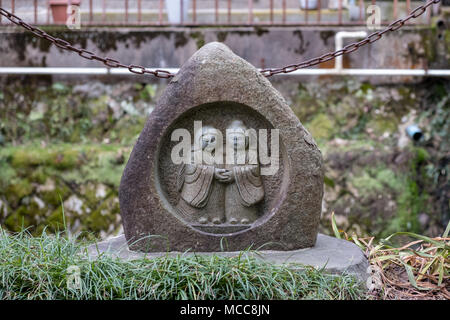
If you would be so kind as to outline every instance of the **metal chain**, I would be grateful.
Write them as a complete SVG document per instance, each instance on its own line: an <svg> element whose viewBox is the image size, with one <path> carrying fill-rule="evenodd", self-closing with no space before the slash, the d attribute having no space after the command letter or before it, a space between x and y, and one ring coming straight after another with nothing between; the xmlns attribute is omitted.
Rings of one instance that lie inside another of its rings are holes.
<svg viewBox="0 0 450 320"><path fill-rule="evenodd" d="M270 68L261 70L261 72L264 76L269 77L276 74L283 73L289 73L299 69L310 67L333 59L339 56L356 51L362 46L372 43L382 38L385 33L396 30L402 27L408 20L417 18L424 13L429 6L440 2L440 0L429 0L427 3L414 9L409 15L402 19L398 19L391 23L384 29L371 34L362 40L348 45L341 49L334 52L330 52L318 57L296 64L289 65L281 68Z"/></svg>
<svg viewBox="0 0 450 320"><path fill-rule="evenodd" d="M339 56L356 51L362 46L372 43L382 38L385 33L396 30L402 27L408 20L417 18L424 13L429 6L439 3L441 0L429 0L427 3L414 9L409 15L402 19L398 19L391 23L384 29L373 33L360 41L352 43L337 51L327 53L321 56L296 64L289 65L281 68L272 68L264 69L260 71L266 78L276 74L293 72L299 69L310 67L333 59ZM17 16L0 7L0 15L5 17L13 23L31 32L35 35L51 42L61 49L76 52L82 57L89 60L96 60L101 62L108 67L113 68L126 68L131 72L137 74L150 74L159 78L170 78L176 75L166 70L151 70L139 65L132 64L128 65L122 63L114 59L106 57L101 57L90 51L75 47L65 40L51 36L44 31L27 23Z"/></svg>

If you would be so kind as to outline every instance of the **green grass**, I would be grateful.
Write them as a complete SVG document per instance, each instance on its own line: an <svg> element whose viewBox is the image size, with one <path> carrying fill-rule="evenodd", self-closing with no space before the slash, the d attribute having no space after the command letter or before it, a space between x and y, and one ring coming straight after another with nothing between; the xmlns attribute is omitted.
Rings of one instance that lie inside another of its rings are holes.
<svg viewBox="0 0 450 320"><path fill-rule="evenodd" d="M126 261L103 255L96 260L88 259L85 250L87 243L66 238L62 232L52 235L44 233L38 237L33 237L26 231L9 235L0 228L0 300L7 299L192 299L364 299L366 293L351 275L332 275L309 267L301 270L264 263L246 255L241 255L231 258L215 256L205 257L180 255L176 257L167 257ZM66 285L71 276L71 265L80 269L80 285L78 289Z"/></svg>

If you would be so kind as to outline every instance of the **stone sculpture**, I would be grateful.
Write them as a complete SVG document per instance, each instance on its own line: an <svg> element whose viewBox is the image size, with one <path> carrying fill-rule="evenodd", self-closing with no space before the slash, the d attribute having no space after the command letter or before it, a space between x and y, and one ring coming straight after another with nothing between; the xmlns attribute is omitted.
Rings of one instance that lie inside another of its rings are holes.
<svg viewBox="0 0 450 320"><path fill-rule="evenodd" d="M220 43L209 43L194 54L171 80L150 116L133 149L123 174L119 191L120 206L125 236L131 250L150 252L193 250L202 251L240 250L264 245L266 249L289 250L311 247L316 243L323 195L323 166L321 153L310 134L302 125L280 94L258 70ZM173 161L174 151L179 145L183 161ZM174 139L174 131L182 133ZM202 123L198 129L195 123Z"/></svg>

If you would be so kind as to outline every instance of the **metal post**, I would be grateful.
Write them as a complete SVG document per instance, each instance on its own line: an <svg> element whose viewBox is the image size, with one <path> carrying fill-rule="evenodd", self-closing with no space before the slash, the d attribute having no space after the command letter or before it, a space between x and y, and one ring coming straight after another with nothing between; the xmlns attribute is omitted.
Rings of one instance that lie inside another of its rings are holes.
<svg viewBox="0 0 450 320"><path fill-rule="evenodd" d="M306 5L305 12L305 22L307 25L308 21L308 0L306 0L305 5Z"/></svg>
<svg viewBox="0 0 450 320"><path fill-rule="evenodd" d="M34 0L34 23L37 24L37 0ZM1 2L0 5L1 7Z"/></svg>
<svg viewBox="0 0 450 320"><path fill-rule="evenodd" d="M248 20L248 24L252 24L253 22L253 0L248 0L249 12Z"/></svg>
<svg viewBox="0 0 450 320"><path fill-rule="evenodd" d="M393 19L396 20L397 20L398 14L398 0L394 0L393 3Z"/></svg>
<svg viewBox="0 0 450 320"><path fill-rule="evenodd" d="M318 0L318 6L317 19L317 23L320 23L321 17L321 0Z"/></svg>
<svg viewBox="0 0 450 320"><path fill-rule="evenodd" d="M342 0L339 0L338 15L338 24L341 25L342 23Z"/></svg>
<svg viewBox="0 0 450 320"><path fill-rule="evenodd" d="M407 13L408 15L411 11L410 0L406 0L406 5Z"/></svg>
<svg viewBox="0 0 450 320"><path fill-rule="evenodd" d="M193 0L193 22L195 25L196 21L196 0Z"/></svg>
<svg viewBox="0 0 450 320"><path fill-rule="evenodd" d="M158 18L160 26L162 24L163 16L163 0L159 0L159 14Z"/></svg>
<svg viewBox="0 0 450 320"><path fill-rule="evenodd" d="M138 8L138 23L140 23L142 18L142 7L141 0L138 0L138 4L137 2Z"/></svg>
<svg viewBox="0 0 450 320"><path fill-rule="evenodd" d="M181 0L180 1L180 24L183 24L184 16L184 7L183 9L184 4L183 2L185 1Z"/></svg>
<svg viewBox="0 0 450 320"><path fill-rule="evenodd" d="M272 25L274 21L274 5L273 0L270 0L270 21Z"/></svg>
<svg viewBox="0 0 450 320"><path fill-rule="evenodd" d="M283 0L282 3L282 19L284 25L286 22L286 0Z"/></svg>
<svg viewBox="0 0 450 320"><path fill-rule="evenodd" d="M47 0L46 4L47 8L47 20L46 18L47 22L47 25L50 24L50 9L49 0Z"/></svg>
<svg viewBox="0 0 450 320"><path fill-rule="evenodd" d="M231 0L228 0L227 7L228 7L228 11L227 16L228 24L232 23L231 22Z"/></svg>
<svg viewBox="0 0 450 320"><path fill-rule="evenodd" d="M92 23L93 19L93 1L91 0L89 0L89 22Z"/></svg>
<svg viewBox="0 0 450 320"><path fill-rule="evenodd" d="M215 23L218 24L219 17L218 8L219 10L219 5L218 0L215 0Z"/></svg>
<svg viewBox="0 0 450 320"><path fill-rule="evenodd" d="M364 4L363 0L359 0L359 22L361 23L363 22L363 18Z"/></svg>
<svg viewBox="0 0 450 320"><path fill-rule="evenodd" d="M13 15L15 12L15 0L11 0L11 9L12 7L11 11Z"/></svg>
<svg viewBox="0 0 450 320"><path fill-rule="evenodd" d="M125 22L128 23L128 7L129 3L128 0L125 0Z"/></svg>
<svg viewBox="0 0 450 320"><path fill-rule="evenodd" d="M103 0L102 3L102 21L105 22L106 20L106 0Z"/></svg>

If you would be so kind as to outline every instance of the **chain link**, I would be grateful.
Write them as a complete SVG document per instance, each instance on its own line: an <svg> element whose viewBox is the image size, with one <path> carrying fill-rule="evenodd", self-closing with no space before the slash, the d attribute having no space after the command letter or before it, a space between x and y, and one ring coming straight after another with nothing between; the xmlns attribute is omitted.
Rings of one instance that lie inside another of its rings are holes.
<svg viewBox="0 0 450 320"><path fill-rule="evenodd" d="M337 51L327 53L321 56L298 63L279 68L271 68L260 70L265 77L269 77L276 74L293 72L299 69L306 68L331 60L339 56L353 52L366 44L370 44L382 38L385 33L397 30L403 26L408 20L417 18L423 14L429 6L439 3L441 0L429 0L428 2L410 12L410 14L404 18L398 19L391 23L384 29L373 33L360 41L352 43ZM176 75L166 70L151 70L139 65L130 64L130 65L123 64L117 60L106 57L101 57L90 51L75 47L65 40L51 36L44 31L27 23L17 16L0 7L0 15L4 16L13 23L24 28L39 37L47 40L51 42L61 49L75 52L83 58L90 60L96 60L101 62L109 68L126 68L132 73L141 75L145 74L149 74L159 78L170 78Z"/></svg>
<svg viewBox="0 0 450 320"><path fill-rule="evenodd" d="M296 70L313 66L333 59L341 55L350 53L356 51L362 46L372 43L382 38L383 35L388 32L394 31L402 27L408 20L417 18L424 13L429 6L439 3L441 0L429 0L427 3L414 9L409 15L404 18L396 20L388 25L385 29L375 32L360 41L352 43L337 51L327 53L319 57L305 61L295 65L291 65L287 67L263 69L261 71L264 76L269 77L276 74L292 72Z"/></svg>

